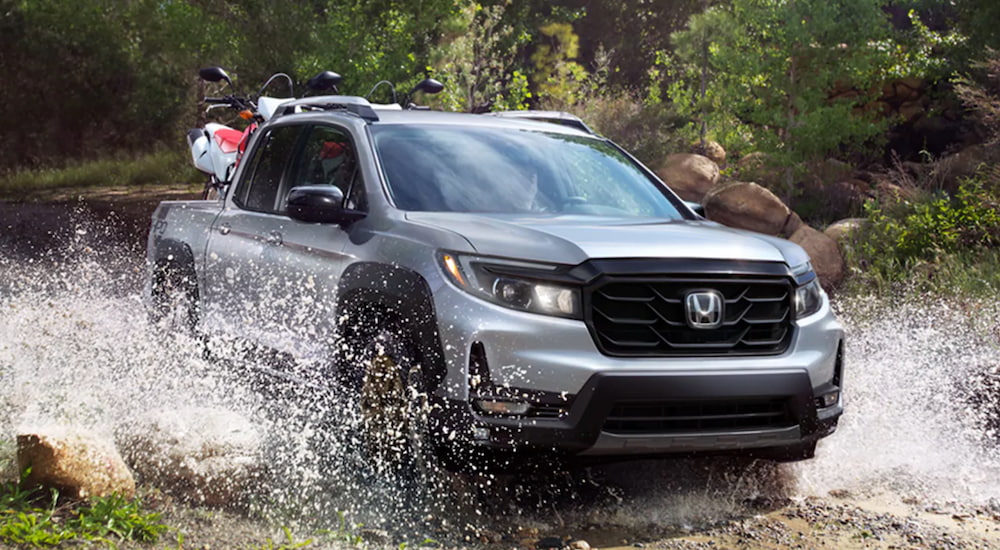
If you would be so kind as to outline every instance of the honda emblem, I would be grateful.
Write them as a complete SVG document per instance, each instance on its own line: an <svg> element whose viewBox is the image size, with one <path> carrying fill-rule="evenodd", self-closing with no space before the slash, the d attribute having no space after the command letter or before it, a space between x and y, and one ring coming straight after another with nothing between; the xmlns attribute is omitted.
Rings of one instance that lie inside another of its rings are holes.
<svg viewBox="0 0 1000 550"><path fill-rule="evenodd" d="M686 323L693 329L715 329L721 326L723 321L723 307L724 301L720 292L714 290L692 291L685 298Z"/></svg>

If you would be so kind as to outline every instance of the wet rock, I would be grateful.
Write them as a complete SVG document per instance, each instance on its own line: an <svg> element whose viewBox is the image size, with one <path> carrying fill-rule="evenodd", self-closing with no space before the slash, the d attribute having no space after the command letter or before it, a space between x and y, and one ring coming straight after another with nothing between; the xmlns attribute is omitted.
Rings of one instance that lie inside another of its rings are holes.
<svg viewBox="0 0 1000 550"><path fill-rule="evenodd" d="M707 157L701 155L680 153L669 155L662 165L656 170L657 175L676 193L685 200L700 202L711 187L719 181L720 173L718 165Z"/></svg>
<svg viewBox="0 0 1000 550"><path fill-rule="evenodd" d="M503 536L499 532L487 529L484 529L479 531L480 540L485 543L498 543L503 540Z"/></svg>
<svg viewBox="0 0 1000 550"><path fill-rule="evenodd" d="M264 473L261 456L262 436L249 420L234 412L222 409L194 407L182 409L154 411L145 417L123 428L120 438L128 462L142 479L166 492L193 503L219 507L239 507L247 502L247 489L259 486Z"/></svg>
<svg viewBox="0 0 1000 550"><path fill-rule="evenodd" d="M557 537L546 537L539 539L535 545L539 550L550 549L559 549L563 548L564 544L563 540Z"/></svg>
<svg viewBox="0 0 1000 550"><path fill-rule="evenodd" d="M369 544L383 546L389 544L392 539L387 531L380 529L362 529L360 532L360 536L363 541Z"/></svg>
<svg viewBox="0 0 1000 550"><path fill-rule="evenodd" d="M569 543L569 548L572 550L591 550L591 546L587 541L583 540L574 540Z"/></svg>
<svg viewBox="0 0 1000 550"><path fill-rule="evenodd" d="M83 498L116 494L129 498L135 497L135 480L112 442L97 435L78 428L63 426L51 426L23 432L17 435L17 461L20 471L31 469L27 484L59 489L62 495L74 498Z"/></svg>
<svg viewBox="0 0 1000 550"><path fill-rule="evenodd" d="M792 212L775 194L755 183L733 181L714 187L704 200L705 211L708 218L725 225L772 235L779 235L785 227Z"/></svg>
<svg viewBox="0 0 1000 550"><path fill-rule="evenodd" d="M804 224L789 239L802 247L808 254L812 264L824 288L829 290L839 285L844 277L845 267L843 258L837 244L833 239L821 232Z"/></svg>

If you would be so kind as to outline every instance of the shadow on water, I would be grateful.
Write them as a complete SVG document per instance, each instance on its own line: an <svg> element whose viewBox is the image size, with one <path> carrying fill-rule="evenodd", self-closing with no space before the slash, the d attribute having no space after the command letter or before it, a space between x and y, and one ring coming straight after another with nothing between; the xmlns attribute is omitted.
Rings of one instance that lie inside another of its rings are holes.
<svg viewBox="0 0 1000 550"><path fill-rule="evenodd" d="M779 507L792 495L824 494L833 489L861 491L875 488L936 498L984 501L1000 496L1000 461L996 449L997 398L994 384L999 362L995 332L1000 306L993 303L948 304L925 299L897 302L885 299L847 300L839 305L848 328L847 413L837 434L822 443L816 459L793 466L724 458L636 461L585 468L542 463L516 475L460 475L437 471L419 483L381 475L360 456L352 407L334 392L277 383L253 369L264 360L236 354L226 361L204 359L201 341L173 336L148 323L140 292L143 271L141 236L105 221L94 221L90 212L67 205L47 238L31 241L8 233L0 243L0 424L6 440L20 427L49 422L72 423L113 435L124 419L135 419L157 408L216 407L243 414L266 433L269 476L253 492L252 512L272 521L315 529L340 529L341 521L387 531L394 540L422 541L427 538L459 544L543 536L578 537L603 546L618 544L625 530L633 540L649 539ZM30 213L18 218L22 234L30 226Z"/></svg>

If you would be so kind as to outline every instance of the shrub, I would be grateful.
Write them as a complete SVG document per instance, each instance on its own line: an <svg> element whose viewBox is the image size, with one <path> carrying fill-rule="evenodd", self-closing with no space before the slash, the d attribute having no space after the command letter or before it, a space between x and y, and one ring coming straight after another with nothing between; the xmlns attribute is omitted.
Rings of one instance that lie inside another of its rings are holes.
<svg viewBox="0 0 1000 550"><path fill-rule="evenodd" d="M620 145L645 164L655 166L671 153L687 151L687 142L678 130L688 120L679 116L669 103L644 104L637 94L624 93L615 95L593 93L578 104L567 107L569 111L581 118L596 131Z"/></svg>
<svg viewBox="0 0 1000 550"><path fill-rule="evenodd" d="M972 66L979 71L978 78L963 76L957 80L955 91L964 104L972 111L994 140L1000 140L1000 52L992 49L987 49L987 59L977 63Z"/></svg>
<svg viewBox="0 0 1000 550"><path fill-rule="evenodd" d="M974 178L964 180L954 197L941 192L926 199L882 204L872 201L864 205L868 222L866 231L859 232L846 248L847 259L856 273L855 282L862 286L884 287L908 282L940 291L949 292L962 290L977 293L991 289L1000 289L1000 271L994 269L1000 262L1000 195L998 185L991 172L983 171Z"/></svg>

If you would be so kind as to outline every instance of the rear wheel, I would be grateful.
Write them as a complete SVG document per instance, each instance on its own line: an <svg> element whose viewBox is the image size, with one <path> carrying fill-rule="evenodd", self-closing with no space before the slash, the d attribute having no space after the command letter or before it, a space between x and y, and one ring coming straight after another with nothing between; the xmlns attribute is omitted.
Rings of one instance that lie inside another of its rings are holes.
<svg viewBox="0 0 1000 550"><path fill-rule="evenodd" d="M198 290L193 268L176 265L175 263L161 263L154 269L151 292L152 301L150 315L152 321L174 333L194 334L198 323Z"/></svg>

